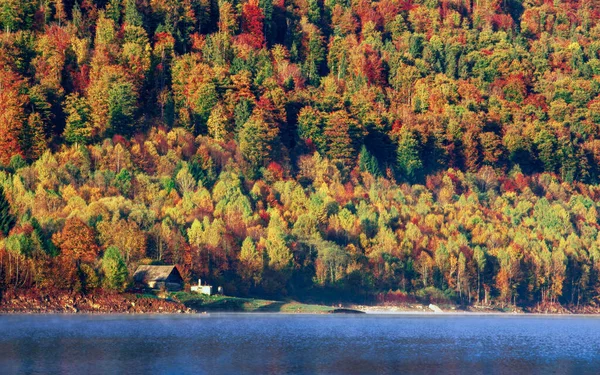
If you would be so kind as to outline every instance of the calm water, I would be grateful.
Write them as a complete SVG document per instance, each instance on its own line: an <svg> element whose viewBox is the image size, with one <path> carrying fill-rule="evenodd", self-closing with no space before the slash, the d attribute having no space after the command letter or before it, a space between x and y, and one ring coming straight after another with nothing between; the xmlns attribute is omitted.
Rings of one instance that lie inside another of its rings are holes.
<svg viewBox="0 0 600 375"><path fill-rule="evenodd" d="M147 373L154 374L397 374L479 373L502 374L600 374L600 318L588 317L498 316L347 316L215 314L206 316L0 316L0 373L45 374Z"/></svg>

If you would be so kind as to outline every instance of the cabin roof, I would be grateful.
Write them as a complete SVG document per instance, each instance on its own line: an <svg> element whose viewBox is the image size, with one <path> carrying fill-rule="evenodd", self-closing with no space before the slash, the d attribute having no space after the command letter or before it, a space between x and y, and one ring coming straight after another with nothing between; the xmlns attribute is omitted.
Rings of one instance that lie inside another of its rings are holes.
<svg viewBox="0 0 600 375"><path fill-rule="evenodd" d="M154 266L156 265L142 265L138 267L133 276L134 280L138 282L159 281L166 281L173 272L176 276L181 280L181 276L176 266L172 265Z"/></svg>

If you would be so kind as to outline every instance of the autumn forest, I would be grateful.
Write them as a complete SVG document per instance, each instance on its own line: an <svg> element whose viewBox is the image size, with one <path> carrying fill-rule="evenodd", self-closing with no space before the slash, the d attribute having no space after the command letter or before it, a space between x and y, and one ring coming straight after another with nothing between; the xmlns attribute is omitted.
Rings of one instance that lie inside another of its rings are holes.
<svg viewBox="0 0 600 375"><path fill-rule="evenodd" d="M387 296L462 304L598 306L600 299L600 1L525 0L0 0L0 291L36 290L91 294L101 290L126 291L134 271L139 264L176 264L188 284L200 278L223 287L228 295L368 301Z"/></svg>

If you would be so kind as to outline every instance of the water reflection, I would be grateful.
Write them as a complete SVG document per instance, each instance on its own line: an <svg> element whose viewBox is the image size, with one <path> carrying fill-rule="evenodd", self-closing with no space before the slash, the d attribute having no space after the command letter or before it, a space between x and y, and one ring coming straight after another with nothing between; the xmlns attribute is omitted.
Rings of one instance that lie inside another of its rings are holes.
<svg viewBox="0 0 600 375"><path fill-rule="evenodd" d="M253 315L217 314L205 316L0 316L0 372L32 374L138 373L181 374L388 374L487 373L495 374L600 373L600 319L583 317L505 316L344 316Z"/></svg>

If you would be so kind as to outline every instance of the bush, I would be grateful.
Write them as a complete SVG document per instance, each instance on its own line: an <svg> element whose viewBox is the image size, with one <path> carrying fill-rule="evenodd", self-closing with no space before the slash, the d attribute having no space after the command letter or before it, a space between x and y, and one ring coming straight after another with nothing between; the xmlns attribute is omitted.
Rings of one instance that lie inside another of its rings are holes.
<svg viewBox="0 0 600 375"><path fill-rule="evenodd" d="M426 304L434 303L435 304L450 304L455 303L456 299L455 293L451 290L443 291L437 288L431 286L429 287L418 290L416 294L417 298L421 303Z"/></svg>

